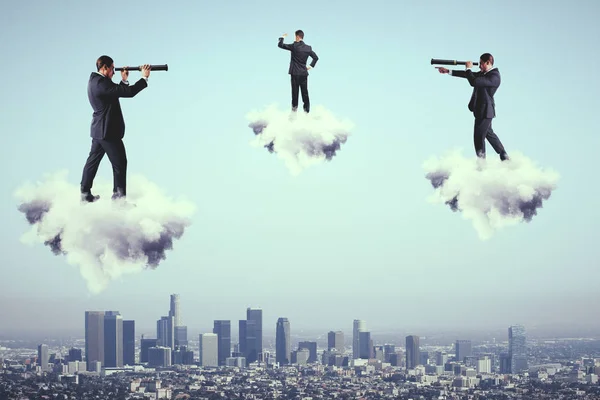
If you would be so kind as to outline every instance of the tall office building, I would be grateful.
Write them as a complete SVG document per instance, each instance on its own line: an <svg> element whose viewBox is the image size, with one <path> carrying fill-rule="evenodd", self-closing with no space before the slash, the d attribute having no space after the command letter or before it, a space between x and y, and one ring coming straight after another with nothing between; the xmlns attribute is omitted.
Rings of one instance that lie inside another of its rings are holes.
<svg viewBox="0 0 600 400"><path fill-rule="evenodd" d="M413 369L419 365L420 359L420 354L419 337L414 335L410 335L406 337L406 365L407 369Z"/></svg>
<svg viewBox="0 0 600 400"><path fill-rule="evenodd" d="M218 366L218 338L216 334L212 333L199 334L199 366L210 366L214 367Z"/></svg>
<svg viewBox="0 0 600 400"><path fill-rule="evenodd" d="M38 355L37 364L41 367L42 371L47 371L48 367L49 354L48 353L48 346L45 344L42 344L38 345Z"/></svg>
<svg viewBox="0 0 600 400"><path fill-rule="evenodd" d="M140 363L145 363L149 362L149 349L158 346L158 342L157 339L149 339L143 338L143 334L142 337L140 341Z"/></svg>
<svg viewBox="0 0 600 400"><path fill-rule="evenodd" d="M182 326L181 320L180 309L180 299L179 294L171 294L170 297L170 306L169 317L173 316L174 320L174 327L181 326Z"/></svg>
<svg viewBox="0 0 600 400"><path fill-rule="evenodd" d="M231 356L231 321L227 320L214 320L213 333L217 335L218 345L218 364L222 366L226 366L226 359Z"/></svg>
<svg viewBox="0 0 600 400"><path fill-rule="evenodd" d="M456 340L455 347L455 351L456 361L462 363L466 357L471 357L472 355L472 344L470 340Z"/></svg>
<svg viewBox="0 0 600 400"><path fill-rule="evenodd" d="M237 351L241 356L245 356L246 352L246 320L239 320L239 330L238 347Z"/></svg>
<svg viewBox="0 0 600 400"><path fill-rule="evenodd" d="M123 367L123 319L119 312L113 311L106 311L104 317L104 367Z"/></svg>
<svg viewBox="0 0 600 400"><path fill-rule="evenodd" d="M255 361L259 361L262 354L263 349L262 326L262 309L257 309L247 308L246 329L245 328L246 342L245 354L247 365Z"/></svg>
<svg viewBox="0 0 600 400"><path fill-rule="evenodd" d="M328 333L328 351L332 351L334 349L341 353L343 353L345 348L344 343L344 335L342 331L331 331L329 332Z"/></svg>
<svg viewBox="0 0 600 400"><path fill-rule="evenodd" d="M281 365L290 364L291 362L291 350L290 327L290 323L288 319L282 317L278 319L276 327L276 362Z"/></svg>
<svg viewBox="0 0 600 400"><path fill-rule="evenodd" d="M366 323L364 320L355 319L353 322L353 346L352 344L353 352L353 358L355 359L360 358L360 344L359 342L360 332L364 332L367 330Z"/></svg>
<svg viewBox="0 0 600 400"><path fill-rule="evenodd" d="M82 350L78 348L73 348L69 349L68 357L68 361L70 362L75 361L83 361L82 354Z"/></svg>
<svg viewBox="0 0 600 400"><path fill-rule="evenodd" d="M511 373L516 374L522 373L528 369L525 328L521 325L514 325L509 328L509 353Z"/></svg>
<svg viewBox="0 0 600 400"><path fill-rule="evenodd" d="M368 359L373 358L373 342L371 338L370 332L366 331L359 331L359 357L357 358L364 359Z"/></svg>
<svg viewBox="0 0 600 400"><path fill-rule="evenodd" d="M437 351L436 354L436 365L439 366L443 366L447 363L448 359L448 356L446 352L442 351Z"/></svg>
<svg viewBox="0 0 600 400"><path fill-rule="evenodd" d="M95 366L94 362L99 362L104 366L104 312L100 311L85 311L85 356L88 368L93 368L87 370L92 370Z"/></svg>
<svg viewBox="0 0 600 400"><path fill-rule="evenodd" d="M124 320L123 323L123 364L131 366L135 364L135 321L131 320Z"/></svg>
<svg viewBox="0 0 600 400"><path fill-rule="evenodd" d="M175 346L175 342L174 339L175 335L174 328L174 316L164 316L159 320L157 322L157 347L168 347L173 350Z"/></svg>
<svg viewBox="0 0 600 400"><path fill-rule="evenodd" d="M174 344L176 346L188 346L187 331L187 326L175 326L174 329L174 337L175 335Z"/></svg>

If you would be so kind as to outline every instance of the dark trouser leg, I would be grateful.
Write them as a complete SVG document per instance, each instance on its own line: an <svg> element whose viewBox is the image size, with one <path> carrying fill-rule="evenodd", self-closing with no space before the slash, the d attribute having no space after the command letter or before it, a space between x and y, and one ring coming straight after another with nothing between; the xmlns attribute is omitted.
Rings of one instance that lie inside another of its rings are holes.
<svg viewBox="0 0 600 400"><path fill-rule="evenodd" d="M496 153L500 155L500 159L504 161L504 160L508 159L508 156L502 143L498 137L494 132L492 128L490 122L490 127L489 127L487 132L486 137L491 146L493 147L496 152Z"/></svg>
<svg viewBox="0 0 600 400"><path fill-rule="evenodd" d="M95 177L101 161L105 153L105 151L100 141L96 139L92 139L91 149L83 170L81 184L81 193L90 193L93 183Z"/></svg>
<svg viewBox="0 0 600 400"><path fill-rule="evenodd" d="M291 79L292 99L292 111L296 111L298 106L299 88L298 76L295 75L291 75Z"/></svg>
<svg viewBox="0 0 600 400"><path fill-rule="evenodd" d="M308 90L308 76L303 76L299 77L299 82L301 93L303 104L303 108L306 113L308 113L310 109L310 104Z"/></svg>
<svg viewBox="0 0 600 400"><path fill-rule="evenodd" d="M113 179L114 183L113 188L113 197L122 197L126 196L126 184L127 162L125 147L123 141L119 139L109 141L105 140L101 141L105 151L111 162L113 171Z"/></svg>

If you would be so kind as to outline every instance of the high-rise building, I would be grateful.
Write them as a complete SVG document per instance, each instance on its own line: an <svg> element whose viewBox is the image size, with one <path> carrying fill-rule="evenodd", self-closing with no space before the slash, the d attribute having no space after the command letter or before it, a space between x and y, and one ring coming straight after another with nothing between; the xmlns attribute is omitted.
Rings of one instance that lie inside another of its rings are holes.
<svg viewBox="0 0 600 400"><path fill-rule="evenodd" d="M82 350L78 348L72 348L69 350L68 357L68 361L70 362L77 361L81 361L83 360L82 355Z"/></svg>
<svg viewBox="0 0 600 400"><path fill-rule="evenodd" d="M218 345L218 364L222 366L226 366L226 361L231 355L231 320L214 320L213 333L217 335Z"/></svg>
<svg viewBox="0 0 600 400"><path fill-rule="evenodd" d="M309 355L307 361L309 363L313 363L317 361L317 342L313 341L300 341L298 345L298 351L305 349L309 351Z"/></svg>
<svg viewBox="0 0 600 400"><path fill-rule="evenodd" d="M353 342L352 346L353 350L353 358L356 359L360 358L360 342L359 344L360 337L359 332L365 332L367 329L366 325L366 321L362 320L355 319L353 322Z"/></svg>
<svg viewBox="0 0 600 400"><path fill-rule="evenodd" d="M173 350L175 346L175 342L174 339L175 335L174 328L174 316L164 316L159 320L157 322L157 345L160 347L168 347Z"/></svg>
<svg viewBox="0 0 600 400"><path fill-rule="evenodd" d="M290 364L291 362L291 350L290 327L290 323L288 319L282 317L278 319L276 327L276 362L281 365Z"/></svg>
<svg viewBox="0 0 600 400"><path fill-rule="evenodd" d="M131 320L124 320L123 323L123 364L131 366L135 364L135 321Z"/></svg>
<svg viewBox="0 0 600 400"><path fill-rule="evenodd" d="M247 364L260 360L259 357L261 357L263 349L262 339L262 309L257 309L247 308L246 329L245 327L246 341L245 356Z"/></svg>
<svg viewBox="0 0 600 400"><path fill-rule="evenodd" d="M45 344L42 344L38 345L38 355L37 364L41 367L42 371L47 371L48 369L48 359L49 361L48 346Z"/></svg>
<svg viewBox="0 0 600 400"><path fill-rule="evenodd" d="M237 350L235 352L242 356L246 355L246 329L247 323L246 325L246 320L239 320L239 334Z"/></svg>
<svg viewBox="0 0 600 400"><path fill-rule="evenodd" d="M140 341L140 363L145 363L149 362L149 349L153 347L157 347L157 339L147 339L142 337Z"/></svg>
<svg viewBox="0 0 600 400"><path fill-rule="evenodd" d="M93 368L87 370L91 371L95 366L94 362L100 362L101 365L104 365L104 311L85 311L85 356L88 368Z"/></svg>
<svg viewBox="0 0 600 400"><path fill-rule="evenodd" d="M359 354L358 358L363 359L369 359L373 358L373 342L371 338L371 333L367 331L359 331Z"/></svg>
<svg viewBox="0 0 600 400"><path fill-rule="evenodd" d="M328 351L332 351L334 349L341 353L343 353L345 348L344 343L344 335L342 331L331 331L329 332L328 333Z"/></svg>
<svg viewBox="0 0 600 400"><path fill-rule="evenodd" d="M419 337L415 335L406 336L406 365L407 369L413 369L419 365L420 359L420 354Z"/></svg>
<svg viewBox="0 0 600 400"><path fill-rule="evenodd" d="M172 365L172 350L168 347L164 347L158 346L156 347L152 347L148 349L148 362L149 366L156 367L168 367Z"/></svg>
<svg viewBox="0 0 600 400"><path fill-rule="evenodd" d="M106 311L104 317L104 367L123 367L123 319L119 312L115 311Z"/></svg>
<svg viewBox="0 0 600 400"><path fill-rule="evenodd" d="M180 298L179 294L171 294L170 297L170 307L169 316L174 318L174 327L182 326L181 320L180 309Z"/></svg>
<svg viewBox="0 0 600 400"><path fill-rule="evenodd" d="M187 331L187 326L175 326L174 329L174 336L175 334L174 345L177 346L188 346Z"/></svg>
<svg viewBox="0 0 600 400"><path fill-rule="evenodd" d="M439 366L443 366L447 363L448 359L448 356L446 352L444 351L440 351L436 352L436 365Z"/></svg>
<svg viewBox="0 0 600 400"><path fill-rule="evenodd" d="M212 333L205 333L199 335L199 366L210 366L214 367L218 366L218 338L216 334Z"/></svg>
<svg viewBox="0 0 600 400"><path fill-rule="evenodd" d="M526 345L526 335L524 326L520 325L514 325L509 328L509 351L511 374L518 374L528 370L527 352Z"/></svg>
<svg viewBox="0 0 600 400"><path fill-rule="evenodd" d="M456 340L455 347L455 351L456 361L462 363L466 357L471 357L472 355L472 345L471 340Z"/></svg>

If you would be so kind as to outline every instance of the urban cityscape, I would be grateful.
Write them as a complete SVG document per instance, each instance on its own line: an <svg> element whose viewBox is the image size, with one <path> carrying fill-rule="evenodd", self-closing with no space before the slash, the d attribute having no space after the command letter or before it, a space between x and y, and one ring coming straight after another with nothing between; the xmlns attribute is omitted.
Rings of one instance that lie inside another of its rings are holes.
<svg viewBox="0 0 600 400"><path fill-rule="evenodd" d="M291 321L286 316L265 324L262 309L247 307L245 319L237 321L237 337L232 336L232 320L214 320L212 331L190 338L180 312L180 296L172 293L167 315L158 317L154 338L136 334L136 323L115 311L85 310L85 337L68 341L49 340L34 346L16 338L0 341L0 399L248 399L576 399L600 399L600 340L592 338L529 339L524 325L517 324L506 327L506 338L476 340L460 337L447 344L429 340L416 333L393 340L381 340L369 330L366 319L352 320L352 332L330 331L312 339L294 337ZM275 331L274 339L266 333Z"/></svg>

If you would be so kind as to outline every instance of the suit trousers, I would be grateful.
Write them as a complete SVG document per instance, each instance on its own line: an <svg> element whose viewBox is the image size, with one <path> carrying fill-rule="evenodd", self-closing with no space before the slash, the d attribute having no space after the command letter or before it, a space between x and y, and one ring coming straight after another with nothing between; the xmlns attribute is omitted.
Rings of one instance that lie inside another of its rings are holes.
<svg viewBox="0 0 600 400"><path fill-rule="evenodd" d="M81 192L84 193L90 192L100 163L106 153L112 165L113 173L113 197L120 197L126 195L126 186L127 158L124 144L121 139L94 139L92 141L90 152L83 170L81 185Z"/></svg>
<svg viewBox="0 0 600 400"><path fill-rule="evenodd" d="M494 132L492 128L492 118L476 118L474 125L474 144L476 155L481 158L485 158L486 156L485 141L487 140L502 160L506 160L506 152L503 145L498 137Z"/></svg>
<svg viewBox="0 0 600 400"><path fill-rule="evenodd" d="M298 106L299 90L300 90L302 98L304 111L308 113L310 109L310 104L307 84L308 80L308 75L291 75L292 101L292 107L293 111L296 111Z"/></svg>

